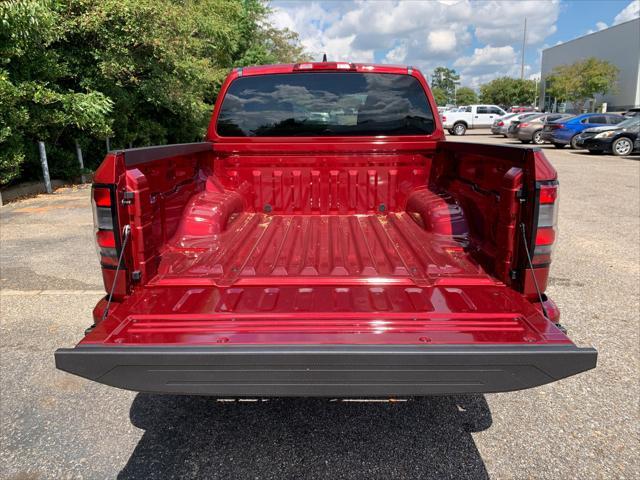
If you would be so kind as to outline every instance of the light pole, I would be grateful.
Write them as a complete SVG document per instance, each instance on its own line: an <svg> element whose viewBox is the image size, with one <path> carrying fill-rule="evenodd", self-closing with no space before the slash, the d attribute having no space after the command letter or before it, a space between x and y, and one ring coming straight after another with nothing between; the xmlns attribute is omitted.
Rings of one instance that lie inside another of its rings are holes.
<svg viewBox="0 0 640 480"><path fill-rule="evenodd" d="M522 45L521 60L521 68L520 79L523 80L524 78L524 69L525 51L526 45L527 23L527 19L525 16L524 22L523 41Z"/></svg>

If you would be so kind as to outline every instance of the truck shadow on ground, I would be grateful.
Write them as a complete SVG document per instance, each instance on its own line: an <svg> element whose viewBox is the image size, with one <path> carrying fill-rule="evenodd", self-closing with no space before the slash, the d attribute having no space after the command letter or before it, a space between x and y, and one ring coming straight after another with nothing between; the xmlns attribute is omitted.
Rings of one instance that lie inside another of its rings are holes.
<svg viewBox="0 0 640 480"><path fill-rule="evenodd" d="M368 478L486 479L488 474L471 434L488 428L492 425L491 413L483 395L429 397L397 403L359 403L337 402L321 399L279 399L253 403L223 403L207 397L171 396L138 394L132 405L130 415L133 426L146 430L118 479L157 478L272 478L276 479L295 478Z"/></svg>

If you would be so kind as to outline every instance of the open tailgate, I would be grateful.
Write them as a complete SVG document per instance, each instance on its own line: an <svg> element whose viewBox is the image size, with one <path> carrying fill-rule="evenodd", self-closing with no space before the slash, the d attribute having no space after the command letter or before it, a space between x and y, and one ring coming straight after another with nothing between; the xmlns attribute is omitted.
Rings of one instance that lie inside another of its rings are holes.
<svg viewBox="0 0 640 480"><path fill-rule="evenodd" d="M75 348L56 351L56 367L101 383L137 391L225 396L394 396L511 391L540 385L595 368L597 353L593 348L579 348L523 296L500 283L476 280L468 285L442 283L420 288L409 283L299 286L274 283L269 286L241 285L225 288L207 286L141 287L94 329Z"/></svg>

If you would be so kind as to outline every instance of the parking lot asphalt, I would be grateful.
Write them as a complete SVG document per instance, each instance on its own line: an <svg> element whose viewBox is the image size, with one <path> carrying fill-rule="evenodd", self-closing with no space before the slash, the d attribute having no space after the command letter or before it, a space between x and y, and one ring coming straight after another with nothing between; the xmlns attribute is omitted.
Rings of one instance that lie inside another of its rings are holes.
<svg viewBox="0 0 640 480"><path fill-rule="evenodd" d="M434 397L395 403L349 403L310 399L284 399L250 403L221 403L212 398L149 395L114 389L55 370L53 350L76 343L90 322L92 308L103 293L94 245L88 186L76 187L6 205L0 209L0 477L5 479L124 478L389 479L393 478L476 479L633 479L640 478L639 366L640 230L640 156L618 158L542 147L560 174L560 237L554 255L549 292L562 310L562 321L575 343L599 349L599 364L595 370L545 386L519 392L457 397ZM514 142L472 130L466 137L449 137L455 141L509 144Z"/></svg>

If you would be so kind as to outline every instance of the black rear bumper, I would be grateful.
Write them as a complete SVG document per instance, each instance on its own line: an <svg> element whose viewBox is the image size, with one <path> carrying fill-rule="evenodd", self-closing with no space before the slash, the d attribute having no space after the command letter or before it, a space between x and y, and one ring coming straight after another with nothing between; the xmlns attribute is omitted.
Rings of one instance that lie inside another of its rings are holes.
<svg viewBox="0 0 640 480"><path fill-rule="evenodd" d="M366 397L498 392L523 389L549 383L596 367L597 352L591 348L579 348L572 345L558 346L284 346L159 347L114 347L86 346L57 350L55 354L57 368L110 386L144 392L225 396L269 396Z"/></svg>

